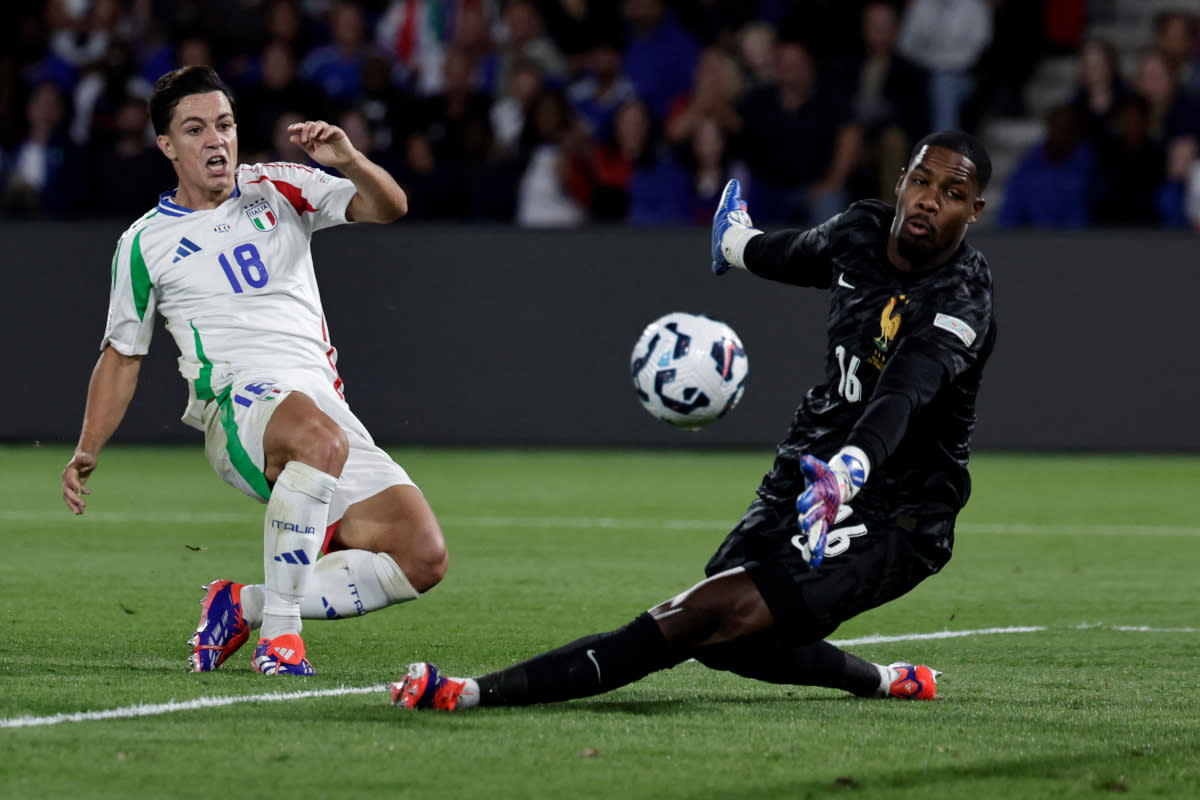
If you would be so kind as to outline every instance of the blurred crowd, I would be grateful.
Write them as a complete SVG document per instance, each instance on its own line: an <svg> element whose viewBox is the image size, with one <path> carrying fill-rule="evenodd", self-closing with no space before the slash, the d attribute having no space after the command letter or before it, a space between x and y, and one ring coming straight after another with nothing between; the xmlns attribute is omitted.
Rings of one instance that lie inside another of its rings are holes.
<svg viewBox="0 0 1200 800"><path fill-rule="evenodd" d="M0 217L137 217L176 182L169 164L158 152L145 105L156 77L183 64L215 66L236 97L241 162L308 160L285 134L290 122L318 117L342 126L360 150L390 171L410 195L411 217L429 220L511 222L536 228L612 221L639 225L708 224L718 194L729 177L742 178L757 222L814 225L858 198L888 197L913 141L933 129L977 130L989 116L1023 116L1025 84L1046 54L1081 54L1077 96L1050 113L1046 139L1027 154L1007 185L999 219L1007 225L1187 224L1200 125L1200 80L1196 20L1188 14L1167 15L1132 76L1124 76L1113 45L1087 38L1090 0L170 0L8 0L0 49Z"/></svg>
<svg viewBox="0 0 1200 800"><path fill-rule="evenodd" d="M1079 49L1079 66L1072 93L1047 113L1045 139L1028 150L1008 179L998 221L1004 227L1078 228L1088 226L1135 226L1200 227L1200 20L1187 10L1163 10L1153 16L1153 37L1128 65L1112 42L1097 36L1085 38Z"/></svg>

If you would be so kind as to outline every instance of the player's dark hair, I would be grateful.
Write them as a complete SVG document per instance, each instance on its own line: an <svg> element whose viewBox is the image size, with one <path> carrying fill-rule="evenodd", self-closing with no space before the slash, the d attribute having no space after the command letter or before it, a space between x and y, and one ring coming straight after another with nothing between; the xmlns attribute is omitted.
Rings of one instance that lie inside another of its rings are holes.
<svg viewBox="0 0 1200 800"><path fill-rule="evenodd" d="M149 103L151 119L156 135L168 134L171 119L175 109L182 98L191 95L219 91L225 94L229 101L232 109L236 110L233 94L213 69L209 66L185 66L164 74L156 81Z"/></svg>
<svg viewBox="0 0 1200 800"><path fill-rule="evenodd" d="M929 134L915 144L910 154L909 163L927 146L937 146L956 152L972 161L975 166L975 177L979 194L984 194L992 173L992 166L990 158L982 144L972 135L960 130L944 130Z"/></svg>

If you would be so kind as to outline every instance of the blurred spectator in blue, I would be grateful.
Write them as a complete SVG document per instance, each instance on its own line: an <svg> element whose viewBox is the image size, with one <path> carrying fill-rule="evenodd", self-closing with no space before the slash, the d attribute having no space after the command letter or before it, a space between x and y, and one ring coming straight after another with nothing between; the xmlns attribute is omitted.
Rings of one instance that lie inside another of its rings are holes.
<svg viewBox="0 0 1200 800"><path fill-rule="evenodd" d="M616 112L624 103L636 97L635 87L622 68L622 53L620 45L613 38L601 37L594 42L588 52L585 69L581 77L568 87L567 96L576 112L587 127L594 140L608 138Z"/></svg>
<svg viewBox="0 0 1200 800"><path fill-rule="evenodd" d="M494 100L489 115L499 157L505 159L517 156L519 141L527 119L534 102L544 89L541 68L531 59L522 58L517 60L510 75L509 84L502 95Z"/></svg>
<svg viewBox="0 0 1200 800"><path fill-rule="evenodd" d="M659 121L665 119L669 105L674 98L689 91L700 50L699 44L666 7L663 0L623 0L622 10L627 23L626 47L624 57L625 71L634 84L639 98L646 103L653 117Z"/></svg>
<svg viewBox="0 0 1200 800"><path fill-rule="evenodd" d="M1117 109L1132 96L1132 90L1120 73L1119 55L1114 45L1108 40L1096 36L1086 40L1081 47L1075 93L1070 101L1080 116L1085 137L1095 147L1099 147L1116 133Z"/></svg>
<svg viewBox="0 0 1200 800"><path fill-rule="evenodd" d="M591 188L589 173L589 141L587 132L561 91L548 89L537 97L527 118L521 139L520 174L516 197L515 222L523 227L571 227L586 222Z"/></svg>
<svg viewBox="0 0 1200 800"><path fill-rule="evenodd" d="M65 217L79 211L86 196L85 158L82 150L70 141L68 133L68 108L66 96L57 84L47 81L33 87L25 106L25 133L12 152L4 159L2 204L4 211L10 215Z"/></svg>
<svg viewBox="0 0 1200 800"><path fill-rule="evenodd" d="M689 222L690 198L690 182L688 174L675 160L668 149L664 147L657 126L645 104L636 98L624 103L617 113L610 138L596 146L593 153L593 166L595 181L590 207L592 218L599 221L624 221L636 225L657 225Z"/></svg>
<svg viewBox="0 0 1200 800"><path fill-rule="evenodd" d="M492 36L491 23L480 4L464 4L456 17L451 37L451 46L465 56L470 67L472 86L489 95L495 95L502 89L497 84L499 77L497 73L498 61L493 57L496 52L496 44Z"/></svg>
<svg viewBox="0 0 1200 800"><path fill-rule="evenodd" d="M1188 205L1194 198L1189 195L1189 185L1194 178L1195 166L1199 156L1196 137L1192 136L1180 136L1166 143L1165 179L1157 192L1157 204L1162 223L1168 227L1184 227L1191 224Z"/></svg>
<svg viewBox="0 0 1200 800"><path fill-rule="evenodd" d="M704 117L699 120L692 134L686 159L691 173L691 196L689 202L688 218L694 224L707 226L711 223L713 211L728 180L735 177L748 183L748 175L743 165L733 157L729 139L722 125L714 117Z"/></svg>
<svg viewBox="0 0 1200 800"><path fill-rule="evenodd" d="M741 133L742 119L736 108L744 89L742 76L735 59L719 47L709 47L703 51L697 62L690 92L675 97L668 110L665 122L665 139L672 147L687 149L701 120L712 119L719 123L726 138L735 137Z"/></svg>
<svg viewBox="0 0 1200 800"><path fill-rule="evenodd" d="M1072 105L1059 105L1049 112L1045 139L1028 151L1006 182L1003 202L997 216L997 225L1002 227L1081 228L1089 225L1094 185L1094 153L1082 135L1079 118Z"/></svg>
<svg viewBox="0 0 1200 800"><path fill-rule="evenodd" d="M529 0L509 0L503 11L503 35L498 48L483 67L485 74L491 76L490 88L494 95L502 94L505 87L510 85L511 74L518 60L526 57L539 65L546 84L555 88L562 88L568 80L567 65L565 57L551 38L546 34L542 18L535 4Z"/></svg>
<svg viewBox="0 0 1200 800"><path fill-rule="evenodd" d="M993 36L992 9L986 0L912 0L904 14L898 41L899 52L929 72L929 99L932 127L936 130L961 128L961 111L975 90L975 79L972 72Z"/></svg>
<svg viewBox="0 0 1200 800"><path fill-rule="evenodd" d="M299 72L304 79L319 86L329 99L341 105L351 105L361 92L361 75L370 48L366 38L366 31L363 11L359 3L348 0L341 0L333 8L330 14L331 43L312 50L301 60Z"/></svg>
<svg viewBox="0 0 1200 800"><path fill-rule="evenodd" d="M1150 135L1150 108L1145 98L1131 94L1120 99L1111 112L1113 122L1110 132L1100 140L1097 156L1098 195L1093 214L1093 222L1099 225L1127 226L1158 225L1164 220L1158 205L1160 192L1166 176L1166 154L1164 146Z"/></svg>
<svg viewBox="0 0 1200 800"><path fill-rule="evenodd" d="M803 43L787 41L776 46L777 83L748 91L739 108L744 124L739 149L751 173L748 201L757 221L813 226L840 212L848 202L847 179L859 160L862 129L854 122L848 97L836 87L819 80L811 53Z"/></svg>
<svg viewBox="0 0 1200 800"><path fill-rule="evenodd" d="M886 0L872 0L863 7L860 27L861 51L849 68L848 81L852 89L854 118L863 131L863 171L866 181L859 194L889 201L893 198L896 180L907 163L911 146L930 130L927 75L922 69L898 53L896 47L899 22L895 6Z"/></svg>
<svg viewBox="0 0 1200 800"><path fill-rule="evenodd" d="M77 145L84 146L96 139L102 148L110 143L116 129L116 118L130 96L147 101L154 86L141 76L131 47L124 40L113 40L103 60L85 68L75 88L73 100L74 116L71 126L71 138Z"/></svg>
<svg viewBox="0 0 1200 800"><path fill-rule="evenodd" d="M89 161L92 169L90 208L103 215L128 219L150 210L154 198L175 186L178 181L170 163L154 144L146 99L129 95L115 114L114 137L103 147L94 147Z"/></svg>
<svg viewBox="0 0 1200 800"><path fill-rule="evenodd" d="M300 78L294 53L286 40L272 40L263 48L260 66L261 77L259 83L246 87L236 95L239 139L239 146L245 153L262 152L271 148L276 119L284 112L295 111L304 114L306 118L325 118L329 113L320 90L316 85Z"/></svg>

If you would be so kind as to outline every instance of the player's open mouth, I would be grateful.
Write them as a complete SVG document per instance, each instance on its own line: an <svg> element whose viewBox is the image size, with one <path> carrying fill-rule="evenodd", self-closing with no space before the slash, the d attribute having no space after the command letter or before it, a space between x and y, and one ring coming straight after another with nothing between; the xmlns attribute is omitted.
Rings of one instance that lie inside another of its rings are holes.
<svg viewBox="0 0 1200 800"><path fill-rule="evenodd" d="M906 227L909 233L914 236L925 236L933 234L933 228L926 220L919 219L910 219L906 221Z"/></svg>
<svg viewBox="0 0 1200 800"><path fill-rule="evenodd" d="M206 162L206 166L210 173L217 175L224 175L226 171L227 161L224 156L215 156L210 158Z"/></svg>

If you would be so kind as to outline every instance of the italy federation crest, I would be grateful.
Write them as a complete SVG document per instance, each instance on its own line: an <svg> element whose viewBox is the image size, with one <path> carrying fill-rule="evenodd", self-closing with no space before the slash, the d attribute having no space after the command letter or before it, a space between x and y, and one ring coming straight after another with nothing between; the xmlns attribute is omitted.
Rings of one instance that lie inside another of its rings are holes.
<svg viewBox="0 0 1200 800"><path fill-rule="evenodd" d="M273 229L277 223L277 216L266 199L259 199L246 207L245 212L252 223L259 231L268 231Z"/></svg>

